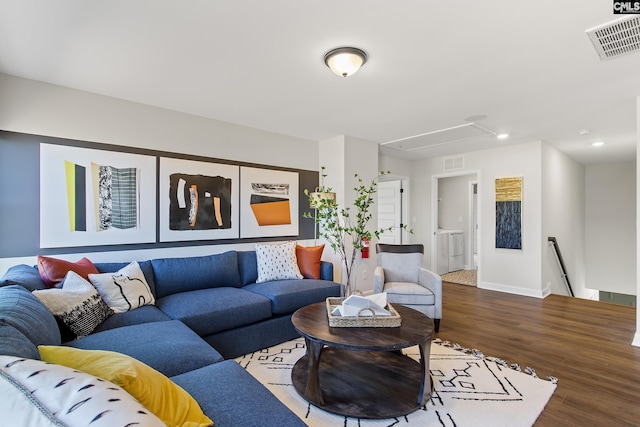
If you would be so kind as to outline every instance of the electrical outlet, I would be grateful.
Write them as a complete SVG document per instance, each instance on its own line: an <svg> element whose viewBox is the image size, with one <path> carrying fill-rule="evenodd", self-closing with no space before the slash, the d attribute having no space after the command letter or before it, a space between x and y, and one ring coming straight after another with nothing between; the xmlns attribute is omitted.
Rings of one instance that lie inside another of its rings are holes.
<svg viewBox="0 0 640 427"><path fill-rule="evenodd" d="M363 280L367 280L368 278L368 272L369 271L365 270L362 272L362 276Z"/></svg>

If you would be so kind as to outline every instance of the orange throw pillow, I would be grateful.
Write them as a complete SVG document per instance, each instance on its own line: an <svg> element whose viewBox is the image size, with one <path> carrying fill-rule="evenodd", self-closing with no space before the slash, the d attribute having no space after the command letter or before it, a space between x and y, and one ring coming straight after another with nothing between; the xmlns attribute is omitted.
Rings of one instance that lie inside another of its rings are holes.
<svg viewBox="0 0 640 427"><path fill-rule="evenodd" d="M85 257L74 263L67 261L55 258L43 256L37 256L38 271L42 279L49 288L55 287L63 281L68 271L73 271L88 281L88 274L99 274L99 272L90 260Z"/></svg>
<svg viewBox="0 0 640 427"><path fill-rule="evenodd" d="M296 254L298 266L303 277L307 279L320 279L320 262L325 244L321 244L323 245L311 247L305 247L298 245L296 247Z"/></svg>

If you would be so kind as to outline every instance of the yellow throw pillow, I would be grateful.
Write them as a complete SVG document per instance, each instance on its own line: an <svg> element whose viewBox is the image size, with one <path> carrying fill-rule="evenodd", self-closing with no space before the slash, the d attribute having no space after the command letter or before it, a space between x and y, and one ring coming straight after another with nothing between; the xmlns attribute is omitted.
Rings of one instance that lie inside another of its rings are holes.
<svg viewBox="0 0 640 427"><path fill-rule="evenodd" d="M62 346L39 346L40 357L44 361L70 367L109 381L120 386L169 426L196 427L203 427L212 426L213 422L204 414L196 401L183 389L159 372L132 357L116 352L97 350L84 350Z"/></svg>

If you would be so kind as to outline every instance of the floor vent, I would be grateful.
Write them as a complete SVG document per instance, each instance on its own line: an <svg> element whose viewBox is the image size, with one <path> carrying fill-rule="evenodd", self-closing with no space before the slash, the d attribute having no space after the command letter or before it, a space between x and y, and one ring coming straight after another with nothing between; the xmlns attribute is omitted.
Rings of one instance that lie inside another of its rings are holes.
<svg viewBox="0 0 640 427"><path fill-rule="evenodd" d="M444 158L444 170L446 171L450 170L463 169L464 167L464 156L455 156L453 157L448 157Z"/></svg>
<svg viewBox="0 0 640 427"><path fill-rule="evenodd" d="M635 16L631 17L624 17L590 29L586 31L602 61L613 58L640 50L640 16Z"/></svg>

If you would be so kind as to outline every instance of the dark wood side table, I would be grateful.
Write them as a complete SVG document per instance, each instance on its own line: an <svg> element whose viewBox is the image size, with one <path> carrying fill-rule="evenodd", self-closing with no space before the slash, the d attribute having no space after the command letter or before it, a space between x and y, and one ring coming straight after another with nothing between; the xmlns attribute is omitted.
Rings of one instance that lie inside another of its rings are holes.
<svg viewBox="0 0 640 427"><path fill-rule="evenodd" d="M433 320L418 311L399 305L394 306L402 318L402 326L395 328L339 328L329 327L326 306L324 302L303 307L293 314L292 321L295 328L305 339L307 349L305 355L292 368L292 383L300 395L315 406L336 414L353 417L374 419L395 417L405 415L423 406L431 396L431 380L429 374L430 345L433 332ZM400 353L400 349L418 345L420 350L420 363Z"/></svg>

